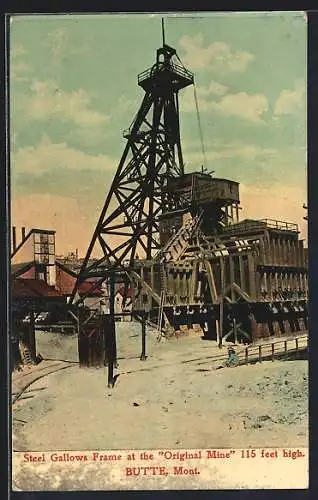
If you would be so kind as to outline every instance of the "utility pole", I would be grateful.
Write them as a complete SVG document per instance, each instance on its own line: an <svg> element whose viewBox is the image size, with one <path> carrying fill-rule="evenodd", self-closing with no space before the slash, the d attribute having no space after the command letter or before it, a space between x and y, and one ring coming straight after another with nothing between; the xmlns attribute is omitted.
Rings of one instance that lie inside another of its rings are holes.
<svg viewBox="0 0 318 500"><path fill-rule="evenodd" d="M140 360L144 362L147 358L146 353L146 316L147 314L145 310L143 311L142 312L142 351L140 356Z"/></svg>
<svg viewBox="0 0 318 500"><path fill-rule="evenodd" d="M218 347L222 349L223 332L224 328L223 323L224 325L224 290L225 286L224 265L224 260L223 255L220 260L220 274L221 278L220 289L220 295L219 314L220 318L219 319L219 332Z"/></svg>

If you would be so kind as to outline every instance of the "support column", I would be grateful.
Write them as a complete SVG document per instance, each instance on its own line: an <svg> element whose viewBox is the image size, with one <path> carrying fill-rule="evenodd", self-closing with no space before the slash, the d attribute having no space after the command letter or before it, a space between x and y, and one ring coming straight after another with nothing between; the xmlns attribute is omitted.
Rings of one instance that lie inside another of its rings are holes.
<svg viewBox="0 0 318 500"><path fill-rule="evenodd" d="M31 358L33 363L35 363L36 355L36 347L35 330L35 326L34 311L30 311L30 321L28 325L28 346Z"/></svg>
<svg viewBox="0 0 318 500"><path fill-rule="evenodd" d="M152 264L150 269L151 279L151 287L154 291L155 287L154 271L154 265Z"/></svg>

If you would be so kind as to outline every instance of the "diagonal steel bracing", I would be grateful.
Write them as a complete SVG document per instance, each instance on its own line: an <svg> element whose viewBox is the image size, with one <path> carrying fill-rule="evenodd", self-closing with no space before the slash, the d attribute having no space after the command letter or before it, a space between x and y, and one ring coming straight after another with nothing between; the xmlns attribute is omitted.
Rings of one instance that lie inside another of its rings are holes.
<svg viewBox="0 0 318 500"><path fill-rule="evenodd" d="M179 90L193 83L193 75L181 65L174 49L164 44L162 48L158 49L156 61L153 67L138 75L138 82L145 92L140 108L130 128L124 135L127 141L124 151L91 240L72 296L73 300L79 284L91 275L97 276L99 271L102 277L105 269L120 268L125 263L132 265L137 253L142 257L151 259L154 251L159 249L159 227L158 216L162 213L178 208L180 201L174 196L166 192L165 187L169 178L183 175L184 169L180 136L178 94Z"/></svg>

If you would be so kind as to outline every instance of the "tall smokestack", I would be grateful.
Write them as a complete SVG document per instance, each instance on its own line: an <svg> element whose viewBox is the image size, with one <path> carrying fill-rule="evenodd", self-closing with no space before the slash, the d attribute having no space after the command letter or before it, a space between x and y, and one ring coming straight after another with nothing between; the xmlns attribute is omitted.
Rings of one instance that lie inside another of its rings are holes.
<svg viewBox="0 0 318 500"><path fill-rule="evenodd" d="M12 228L12 247L14 253L15 251L17 246L16 243L16 228L14 225Z"/></svg>
<svg viewBox="0 0 318 500"><path fill-rule="evenodd" d="M23 226L21 230L22 242L25 238L26 232L26 228L24 227Z"/></svg>

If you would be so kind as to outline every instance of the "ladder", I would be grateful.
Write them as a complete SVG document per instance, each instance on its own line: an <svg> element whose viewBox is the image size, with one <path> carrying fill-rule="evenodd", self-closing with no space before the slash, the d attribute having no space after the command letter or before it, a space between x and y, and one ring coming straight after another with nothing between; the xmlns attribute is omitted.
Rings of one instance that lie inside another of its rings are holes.
<svg viewBox="0 0 318 500"><path fill-rule="evenodd" d="M27 345L21 342L20 343L20 348L21 356L23 363L24 364L29 365L33 364L32 359L31 353Z"/></svg>

